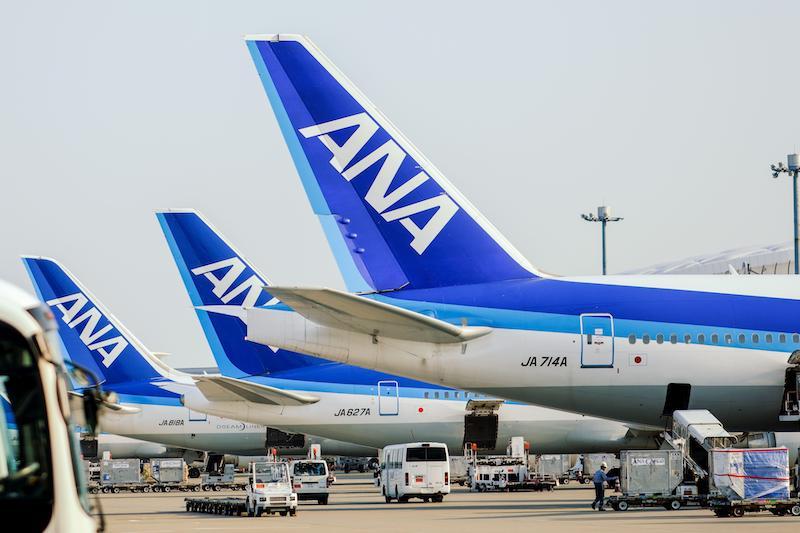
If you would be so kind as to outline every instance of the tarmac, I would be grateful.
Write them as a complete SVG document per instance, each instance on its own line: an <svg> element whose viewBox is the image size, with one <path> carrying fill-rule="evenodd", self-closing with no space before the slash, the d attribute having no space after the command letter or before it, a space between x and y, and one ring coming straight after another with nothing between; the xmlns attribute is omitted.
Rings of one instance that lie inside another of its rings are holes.
<svg viewBox="0 0 800 533"><path fill-rule="evenodd" d="M403 504L396 503L386 504L372 481L371 474L338 474L327 506L302 501L296 517L266 516L255 518L235 517L185 512L184 501L185 497L242 497L244 492L117 494L90 496L94 503L99 496L106 524L106 531L117 533L137 532L158 533L194 531L296 531L338 532L351 531L389 532L400 531L458 533L479 532L550 531L567 532L580 531L605 532L676 532L707 531L724 526L726 532L747 531L797 531L800 518L774 516L769 513L752 513L740 518L716 518L710 510L697 508L672 511L661 509L631 509L625 512L596 512L589 507L594 494L592 487L572 484L562 486L551 492L473 493L459 486L441 503L423 503L416 500Z"/></svg>

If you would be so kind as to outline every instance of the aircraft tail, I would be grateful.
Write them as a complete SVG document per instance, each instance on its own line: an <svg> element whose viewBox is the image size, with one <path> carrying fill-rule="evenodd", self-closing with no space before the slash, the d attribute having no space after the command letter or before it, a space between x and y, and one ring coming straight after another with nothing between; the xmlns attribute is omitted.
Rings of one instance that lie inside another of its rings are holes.
<svg viewBox="0 0 800 533"><path fill-rule="evenodd" d="M540 275L498 231L305 36L282 35L246 36L247 44L314 211L318 215L349 290L356 292L382 291L404 288L429 288L525 278Z"/></svg>
<svg viewBox="0 0 800 533"><path fill-rule="evenodd" d="M149 380L168 377L170 369L164 365L113 316L92 293L87 290L67 269L52 258L24 256L22 260L39 298L49 305L58 322L58 334L64 348L64 356L96 373L111 391L116 384L141 382Z"/></svg>
<svg viewBox="0 0 800 533"><path fill-rule="evenodd" d="M199 212L192 210L168 210L157 212L157 217L214 357L223 375L237 377L268 374L326 363L324 360L281 350L275 352L267 346L246 341L247 327L237 309L267 305L272 297L262 289L268 282Z"/></svg>

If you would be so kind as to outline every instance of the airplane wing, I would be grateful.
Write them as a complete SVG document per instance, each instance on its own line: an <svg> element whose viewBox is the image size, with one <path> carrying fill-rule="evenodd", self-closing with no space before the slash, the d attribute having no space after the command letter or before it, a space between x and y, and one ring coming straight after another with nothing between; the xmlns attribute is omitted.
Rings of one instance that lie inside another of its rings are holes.
<svg viewBox="0 0 800 533"><path fill-rule="evenodd" d="M320 398L309 395L296 393L277 388L229 377L215 375L213 376L192 376L199 390L210 401L246 401L254 403L271 405L292 406L308 405L318 402Z"/></svg>
<svg viewBox="0 0 800 533"><path fill-rule="evenodd" d="M492 332L490 328L478 327L457 326L438 319L375 300L328 288L306 288L266 286L264 290L310 321L320 325L370 335L377 335L402 340L438 343L457 343L469 341Z"/></svg>
<svg viewBox="0 0 800 533"><path fill-rule="evenodd" d="M136 414L141 412L141 408L120 404L114 397L106 396L102 398L98 407L101 409L105 409L116 414ZM83 408L82 404L84 397L82 393L78 391L71 390L67 392L71 409L75 412L82 412Z"/></svg>

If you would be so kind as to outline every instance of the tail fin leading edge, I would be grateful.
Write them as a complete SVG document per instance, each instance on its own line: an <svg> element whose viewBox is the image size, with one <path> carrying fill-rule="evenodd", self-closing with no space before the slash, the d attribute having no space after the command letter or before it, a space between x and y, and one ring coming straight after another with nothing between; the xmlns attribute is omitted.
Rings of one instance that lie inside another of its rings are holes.
<svg viewBox="0 0 800 533"><path fill-rule="evenodd" d="M319 216L350 291L437 287L533 277L536 273L532 266L441 174L307 38L293 35L247 36L247 44L315 213Z"/></svg>
<svg viewBox="0 0 800 533"><path fill-rule="evenodd" d="M222 306L253 307L266 305L272 297L263 290L268 281L199 213L192 210L170 210L157 213L157 217L214 357L223 375L234 377L261 375L325 363L324 360L280 350L276 353L266 346L246 341L246 324L237 316L216 312L212 308Z"/></svg>

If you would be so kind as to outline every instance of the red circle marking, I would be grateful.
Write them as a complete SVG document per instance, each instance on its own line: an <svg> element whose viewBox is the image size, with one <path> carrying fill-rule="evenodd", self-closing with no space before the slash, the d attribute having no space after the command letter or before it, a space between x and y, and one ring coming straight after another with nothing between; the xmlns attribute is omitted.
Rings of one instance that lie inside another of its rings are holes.
<svg viewBox="0 0 800 533"><path fill-rule="evenodd" d="M640 364L642 361L642 357L637 355L636 357L635 355L634 361L636 364Z"/></svg>
<svg viewBox="0 0 800 533"><path fill-rule="evenodd" d="M418 412L422 413L424 411L423 407L419 407L418 410Z"/></svg>

